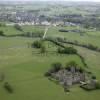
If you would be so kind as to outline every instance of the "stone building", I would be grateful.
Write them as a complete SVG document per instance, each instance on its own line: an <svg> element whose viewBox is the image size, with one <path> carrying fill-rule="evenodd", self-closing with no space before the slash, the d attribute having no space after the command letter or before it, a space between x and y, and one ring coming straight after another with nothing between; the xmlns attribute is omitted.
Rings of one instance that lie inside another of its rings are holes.
<svg viewBox="0 0 100 100"><path fill-rule="evenodd" d="M81 73L80 72L75 70L75 67L71 67L71 70L69 71L65 69L60 70L57 72L52 74L53 77L57 80L58 80L61 85L71 86L71 85L80 83L80 81L83 81L84 83L85 79L85 72Z"/></svg>

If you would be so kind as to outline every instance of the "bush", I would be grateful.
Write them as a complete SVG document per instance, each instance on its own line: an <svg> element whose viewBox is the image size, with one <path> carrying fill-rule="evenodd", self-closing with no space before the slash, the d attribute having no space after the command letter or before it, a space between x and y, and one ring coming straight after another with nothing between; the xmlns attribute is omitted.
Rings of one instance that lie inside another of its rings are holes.
<svg viewBox="0 0 100 100"><path fill-rule="evenodd" d="M86 62L85 61L84 57L83 57L79 54L77 52L77 56L79 56L81 60L84 65L84 66L88 68L88 66Z"/></svg>
<svg viewBox="0 0 100 100"><path fill-rule="evenodd" d="M71 66L77 67L77 63L75 61L71 61L67 63L66 66L67 67L73 67Z"/></svg>
<svg viewBox="0 0 100 100"><path fill-rule="evenodd" d="M46 78L47 77L51 76L51 73L49 71L45 73Z"/></svg>
<svg viewBox="0 0 100 100"><path fill-rule="evenodd" d="M40 49L41 54L42 53L45 53L46 51L46 49L44 45L42 45Z"/></svg>
<svg viewBox="0 0 100 100"><path fill-rule="evenodd" d="M90 44L89 43L88 48L92 50L97 50L99 48L96 46L92 46L94 45Z"/></svg>
<svg viewBox="0 0 100 100"><path fill-rule="evenodd" d="M8 82L5 82L4 84L4 88L10 93L14 92L13 91L12 87L10 86Z"/></svg>
<svg viewBox="0 0 100 100"><path fill-rule="evenodd" d="M98 47L91 44L85 45L87 44L80 44L80 46L87 48L91 50L99 51L98 50L99 48Z"/></svg>
<svg viewBox="0 0 100 100"><path fill-rule="evenodd" d="M100 83L97 82L96 85L96 89L100 89Z"/></svg>
<svg viewBox="0 0 100 100"><path fill-rule="evenodd" d="M55 63L53 63L51 68L50 68L48 72L45 73L45 76L49 77L50 75L51 77L52 73L58 72L61 68L62 70L62 64L59 62Z"/></svg>
<svg viewBox="0 0 100 100"><path fill-rule="evenodd" d="M82 73L84 72L84 69L83 68L79 68L79 72Z"/></svg>
<svg viewBox="0 0 100 100"><path fill-rule="evenodd" d="M50 69L54 72L58 72L61 68L62 70L62 64L59 62L55 63L52 64L52 69Z"/></svg>
<svg viewBox="0 0 100 100"><path fill-rule="evenodd" d="M42 46L42 41L37 40L32 43L32 47L37 48L41 48Z"/></svg>
<svg viewBox="0 0 100 100"><path fill-rule="evenodd" d="M75 67L75 70L77 70L76 67L77 67L77 63L75 61L71 61L67 63L65 69L68 69L66 70L71 71L71 67Z"/></svg>
<svg viewBox="0 0 100 100"><path fill-rule="evenodd" d="M65 48L58 48L58 53L65 54L77 54L77 50L72 47L67 47Z"/></svg>
<svg viewBox="0 0 100 100"><path fill-rule="evenodd" d="M14 28L20 31L22 31L21 25L20 27L17 23L16 25L15 23Z"/></svg>
<svg viewBox="0 0 100 100"><path fill-rule="evenodd" d="M65 69L69 71L71 71L71 68L74 67L75 71L78 72L83 73L84 71L84 69L80 67L78 67L78 64L74 61L69 61L71 62L67 63Z"/></svg>
<svg viewBox="0 0 100 100"><path fill-rule="evenodd" d="M41 31L42 32L38 31L36 32L28 32L25 34L24 35L24 36L29 37L42 37L43 36L43 32Z"/></svg>
<svg viewBox="0 0 100 100"><path fill-rule="evenodd" d="M69 32L69 30L61 29L60 28L59 32Z"/></svg>
<svg viewBox="0 0 100 100"><path fill-rule="evenodd" d="M0 31L0 36L5 36L3 31Z"/></svg>
<svg viewBox="0 0 100 100"><path fill-rule="evenodd" d="M92 79L96 79L96 76L92 76Z"/></svg>

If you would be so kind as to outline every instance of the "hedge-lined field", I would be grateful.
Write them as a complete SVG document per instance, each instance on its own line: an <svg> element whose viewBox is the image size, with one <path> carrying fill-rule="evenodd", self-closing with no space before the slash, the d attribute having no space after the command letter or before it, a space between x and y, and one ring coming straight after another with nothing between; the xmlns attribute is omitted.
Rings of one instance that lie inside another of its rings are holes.
<svg viewBox="0 0 100 100"><path fill-rule="evenodd" d="M5 77L4 82L1 82L0 83L0 99L5 100L54 100L81 100L89 100L87 99L95 100L99 100L100 96L100 90L90 91L92 92L87 92L83 90L77 86L73 86L70 93L69 94L65 93L62 87L50 81L45 77L44 78L44 73L49 69L51 64L55 62L61 62L63 65L68 62L73 60L77 62L79 66L80 66L84 67L79 57L75 55L66 55L68 54L58 55L56 54L56 50L57 48L52 44L48 42L45 43L47 51L47 53L45 54L40 54L40 50L39 49L31 48L30 46L32 42L38 38L15 37L0 37L0 73L4 73ZM83 43L90 43L94 45L96 45L100 47L99 44L100 42L99 37L91 36L87 36L87 33L84 33L84 36L80 36L79 34L75 33L65 33L59 32L59 29L61 29L61 27L51 27L48 32L46 36L55 36L53 37L60 36L65 37L69 39L70 40L76 40ZM99 76L100 68L100 60L99 62L100 57L100 53L93 51L89 50L85 48L74 46L83 57L84 55L85 60L89 67L89 71L93 71L91 72L96 75L98 80L100 80L100 74ZM18 31L10 26L8 28L7 25L4 29L0 26L0 30L4 30L7 35L14 34L20 34L20 31ZM11 95L5 90L3 86L5 81L6 83L7 81L11 85L14 91ZM38 30L43 30L43 27L37 26L34 30L33 26L23 26L23 30L32 32L35 30L40 29ZM64 44L67 46L71 46L72 45ZM73 29L73 28L68 27L68 29ZM5 31L7 27L8 31ZM50 44L48 48L48 43ZM64 29L67 29L65 26Z"/></svg>

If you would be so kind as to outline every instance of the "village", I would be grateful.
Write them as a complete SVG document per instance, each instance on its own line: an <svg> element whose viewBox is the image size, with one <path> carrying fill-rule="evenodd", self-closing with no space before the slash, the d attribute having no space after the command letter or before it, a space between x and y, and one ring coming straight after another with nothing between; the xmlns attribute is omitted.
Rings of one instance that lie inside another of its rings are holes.
<svg viewBox="0 0 100 100"><path fill-rule="evenodd" d="M0 16L0 20L5 20L10 21L5 24L8 26L12 26L16 24L21 25L19 26L28 25L39 25L50 26L48 25L57 26L61 25L64 26L78 26L81 24L79 23L75 23L62 20L65 18L61 16L54 16L50 18L50 17L42 15L35 15L35 14L31 12L27 12L23 11L24 12L13 12L9 14L1 13ZM67 15L68 18L70 15ZM74 18L74 15L73 16Z"/></svg>

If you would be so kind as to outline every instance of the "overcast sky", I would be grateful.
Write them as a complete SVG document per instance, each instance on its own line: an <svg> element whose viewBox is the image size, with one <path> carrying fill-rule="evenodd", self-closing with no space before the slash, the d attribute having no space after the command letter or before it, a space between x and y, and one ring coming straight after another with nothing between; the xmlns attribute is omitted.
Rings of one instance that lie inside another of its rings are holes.
<svg viewBox="0 0 100 100"><path fill-rule="evenodd" d="M50 1L50 0L0 0L0 1ZM92 2L100 2L100 0L60 0L60 1L92 1ZM53 1L59 1L59 0L53 0ZM52 0L51 1L52 1Z"/></svg>

